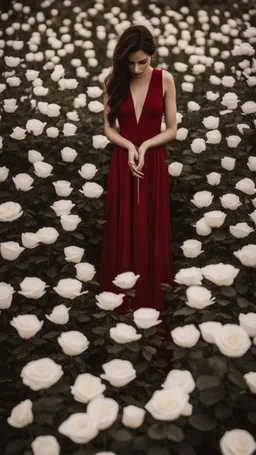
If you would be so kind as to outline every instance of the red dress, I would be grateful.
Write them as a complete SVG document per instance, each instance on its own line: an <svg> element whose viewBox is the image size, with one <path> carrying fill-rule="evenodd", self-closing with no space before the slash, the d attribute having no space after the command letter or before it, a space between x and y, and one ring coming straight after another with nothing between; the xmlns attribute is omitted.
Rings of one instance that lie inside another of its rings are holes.
<svg viewBox="0 0 256 455"><path fill-rule="evenodd" d="M163 282L173 285L171 246L170 208L169 195L169 181L170 177L166 161L167 155L165 145L147 149L145 156L145 163L142 169L145 177L139 178L132 175L128 162L128 150L116 145L113 150L109 171L105 199L105 219L103 244L99 276L100 287L99 292L110 291L118 294L126 292L112 283L117 274L130 271L140 275L134 287L136 295L132 300L132 310L142 307L152 307L160 311L164 311L164 292L159 285ZM146 140L160 133L164 105L163 96L162 69L154 68L152 72L150 82L139 121L137 122L131 90L121 107L119 117L120 134L138 147ZM128 310L128 300L126 296L117 311L122 314Z"/></svg>

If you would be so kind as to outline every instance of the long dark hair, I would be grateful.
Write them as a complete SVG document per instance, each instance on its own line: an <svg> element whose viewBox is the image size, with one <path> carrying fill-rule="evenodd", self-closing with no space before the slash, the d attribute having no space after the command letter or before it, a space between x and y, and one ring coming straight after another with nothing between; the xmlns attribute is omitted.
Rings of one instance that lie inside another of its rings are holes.
<svg viewBox="0 0 256 455"><path fill-rule="evenodd" d="M128 60L129 54L141 50L151 56L154 54L156 47L151 33L148 28L142 25L132 25L125 30L120 37L114 51L112 59L112 69L109 75L105 79L106 90L108 95L108 103L110 110L107 116L110 126L113 126L114 123L119 114L120 108L126 97L129 90L130 72L128 66Z"/></svg>

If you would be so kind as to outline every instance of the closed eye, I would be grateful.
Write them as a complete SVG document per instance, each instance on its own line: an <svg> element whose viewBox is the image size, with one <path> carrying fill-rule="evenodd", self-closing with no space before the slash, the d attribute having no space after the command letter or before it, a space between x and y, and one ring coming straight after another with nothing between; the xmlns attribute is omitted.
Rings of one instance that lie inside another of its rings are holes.
<svg viewBox="0 0 256 455"><path fill-rule="evenodd" d="M137 62L143 65L147 63L147 59L145 60L141 60L143 61ZM128 61L129 66L130 65L135 63L134 62Z"/></svg>

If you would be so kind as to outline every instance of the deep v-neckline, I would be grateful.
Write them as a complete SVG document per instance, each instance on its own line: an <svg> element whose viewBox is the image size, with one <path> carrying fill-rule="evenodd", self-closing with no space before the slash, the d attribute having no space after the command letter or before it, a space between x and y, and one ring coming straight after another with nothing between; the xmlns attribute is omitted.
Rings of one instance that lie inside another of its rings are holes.
<svg viewBox="0 0 256 455"><path fill-rule="evenodd" d="M129 91L132 103L135 120L137 127L139 126L143 113L144 109L149 93L149 92L151 85L153 77L153 75L155 68L153 68L150 79L148 87L145 98L143 103L141 112L138 120L137 120L135 108L134 102L131 90L129 85Z"/></svg>

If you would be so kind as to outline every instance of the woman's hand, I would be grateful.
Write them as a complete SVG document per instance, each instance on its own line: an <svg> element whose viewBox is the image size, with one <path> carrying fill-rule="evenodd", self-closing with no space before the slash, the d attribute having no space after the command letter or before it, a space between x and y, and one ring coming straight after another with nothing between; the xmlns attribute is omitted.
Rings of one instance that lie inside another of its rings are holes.
<svg viewBox="0 0 256 455"><path fill-rule="evenodd" d="M144 165L145 161L145 156L147 149L147 148L145 144L146 143L142 143L138 149L139 160L136 169L136 171L140 172Z"/></svg>
<svg viewBox="0 0 256 455"><path fill-rule="evenodd" d="M142 178L143 177L143 173L139 170L137 169L136 165L135 160L139 160L139 155L137 147L133 144L131 142L131 144L128 149L128 164L130 168L132 175Z"/></svg>

